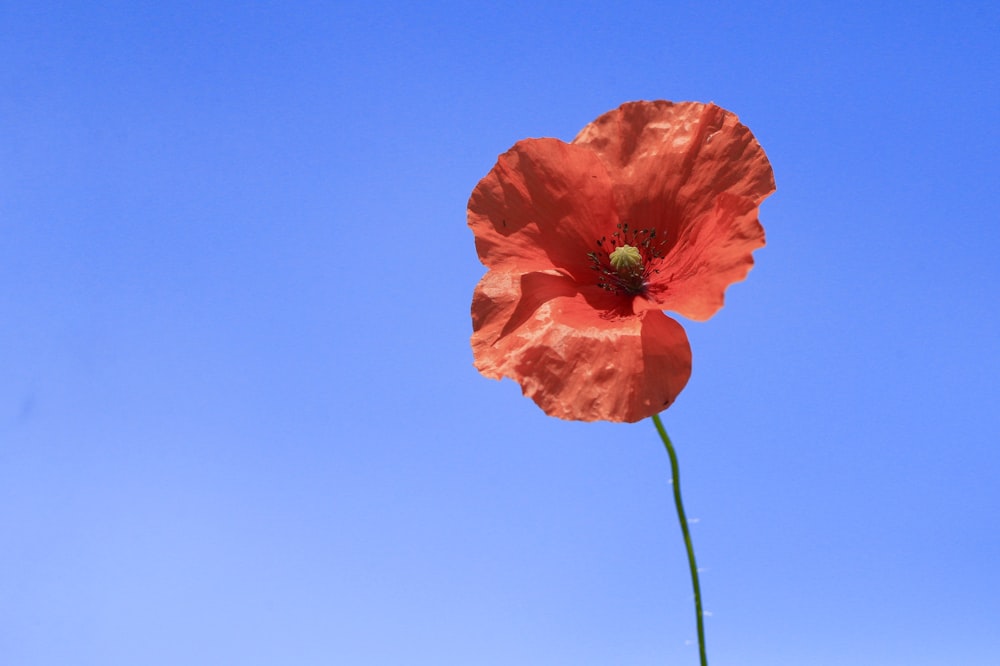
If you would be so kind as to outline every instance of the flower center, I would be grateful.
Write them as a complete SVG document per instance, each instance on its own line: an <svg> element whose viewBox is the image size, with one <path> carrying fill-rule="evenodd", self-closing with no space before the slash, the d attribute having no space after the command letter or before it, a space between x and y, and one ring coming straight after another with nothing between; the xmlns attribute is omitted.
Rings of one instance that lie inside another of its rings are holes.
<svg viewBox="0 0 1000 666"><path fill-rule="evenodd" d="M627 223L619 223L610 238L604 236L596 242L600 251L588 253L591 263L591 268L598 273L597 286L613 293L632 296L645 293L650 276L659 271L653 266L654 260L663 257L660 252L663 242L656 238L656 229L646 229L636 230L630 229Z"/></svg>
<svg viewBox="0 0 1000 666"><path fill-rule="evenodd" d="M641 254L637 248L627 244L617 247L609 256L609 260L612 266L621 275L628 275L641 268L642 262Z"/></svg>

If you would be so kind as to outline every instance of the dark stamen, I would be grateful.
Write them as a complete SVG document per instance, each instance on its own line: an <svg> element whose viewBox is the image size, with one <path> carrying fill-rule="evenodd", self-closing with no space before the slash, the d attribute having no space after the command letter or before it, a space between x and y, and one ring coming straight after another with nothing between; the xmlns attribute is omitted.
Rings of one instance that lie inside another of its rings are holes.
<svg viewBox="0 0 1000 666"><path fill-rule="evenodd" d="M659 274L659 268L652 266L655 260L661 259L665 250L666 240L657 239L656 230L651 228L638 230L630 229L628 223L618 222L610 238L603 236L596 242L601 251L588 253L592 270L598 272L597 285L601 288L613 293L633 296L645 293L648 283L648 278L653 274ZM617 270L610 264L610 255L621 246L630 246L636 248L641 256L641 262L632 268Z"/></svg>

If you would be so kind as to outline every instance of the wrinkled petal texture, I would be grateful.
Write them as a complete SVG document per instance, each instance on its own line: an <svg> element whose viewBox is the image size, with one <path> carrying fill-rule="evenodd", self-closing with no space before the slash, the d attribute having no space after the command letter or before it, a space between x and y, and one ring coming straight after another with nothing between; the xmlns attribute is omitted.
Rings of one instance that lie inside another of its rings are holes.
<svg viewBox="0 0 1000 666"><path fill-rule="evenodd" d="M601 160L592 150L553 139L528 139L520 142L498 158L497 164L472 192L468 208L468 222L474 233L480 259L488 268L521 272L540 271L556 268L585 281L592 278L586 253L594 251L593 242L617 222L613 185Z"/></svg>
<svg viewBox="0 0 1000 666"><path fill-rule="evenodd" d="M696 320L706 320L723 306L724 292L729 285L745 278L753 264L752 252L764 245L764 232L756 216L759 205L775 188L773 173L765 153L748 128L739 123L735 115L710 103L631 102L598 118L579 133L573 144L590 148L601 158L614 185L618 216L635 228L654 228L667 242L667 251L647 304L636 306L670 310Z"/></svg>
<svg viewBox="0 0 1000 666"><path fill-rule="evenodd" d="M758 220L759 205L775 189L771 166L758 142L733 114L712 104L659 102L628 103L591 122L570 144L554 139L527 139L514 145L476 186L469 200L468 217L480 259L489 270L475 289L472 306L474 363L481 373L492 378L512 377L547 414L571 420L637 421L668 408L686 384L691 372L691 352L684 329L661 311L670 310L696 320L706 320L722 307L727 286L745 278L753 263L752 252L764 245L764 232ZM655 230L655 241L646 251L645 289L638 296L607 281L609 240L626 222L631 232L622 231L628 244L636 230Z"/></svg>
<svg viewBox="0 0 1000 666"><path fill-rule="evenodd" d="M659 311L648 311L639 316L626 312L615 312L611 296L596 287L579 287L572 278L552 272L515 273L493 270L485 275L474 292L472 344L476 366L482 374L492 378L513 377L521 384L523 392L549 415L574 420L638 421L668 408L686 384L691 372L691 350L682 326Z"/></svg>

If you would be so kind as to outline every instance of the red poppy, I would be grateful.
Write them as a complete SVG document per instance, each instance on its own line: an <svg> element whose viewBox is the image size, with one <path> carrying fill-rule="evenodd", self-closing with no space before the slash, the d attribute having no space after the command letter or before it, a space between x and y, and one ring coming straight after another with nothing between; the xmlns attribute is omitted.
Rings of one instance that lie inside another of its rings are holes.
<svg viewBox="0 0 1000 666"><path fill-rule="evenodd" d="M489 270L476 287L472 305L472 344L477 370L490 378L512 377L547 414L573 420L637 421L668 408L689 379L691 351L683 328L661 311L669 310L695 320L706 320L722 307L725 288L745 278L752 265L752 252L764 245L764 232L757 218L760 202L775 190L773 173L762 147L735 115L710 103L630 102L596 119L569 144L550 138L521 140L505 153L469 197L468 218L480 259Z"/></svg>

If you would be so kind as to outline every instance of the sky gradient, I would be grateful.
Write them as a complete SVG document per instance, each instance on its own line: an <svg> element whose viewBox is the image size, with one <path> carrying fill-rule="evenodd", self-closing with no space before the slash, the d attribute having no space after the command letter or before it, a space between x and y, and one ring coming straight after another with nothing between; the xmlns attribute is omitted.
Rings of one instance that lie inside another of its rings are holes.
<svg viewBox="0 0 1000 666"><path fill-rule="evenodd" d="M686 560L670 497L668 460L651 424L582 424L548 418L510 381L487 381L471 365L469 304L482 272L464 216L468 195L502 152L526 136L571 139L588 121L628 100L712 101L736 113L764 145L778 186L760 210L768 240L747 280L729 289L725 309L706 323L684 321L695 357L691 381L663 418L676 446L702 577L711 665L993 666L1000 660L999 307L1000 9L993 3L676 3L672 2L507 3L0 3L0 663L14 666L261 665L554 666L696 664L695 628Z"/></svg>

